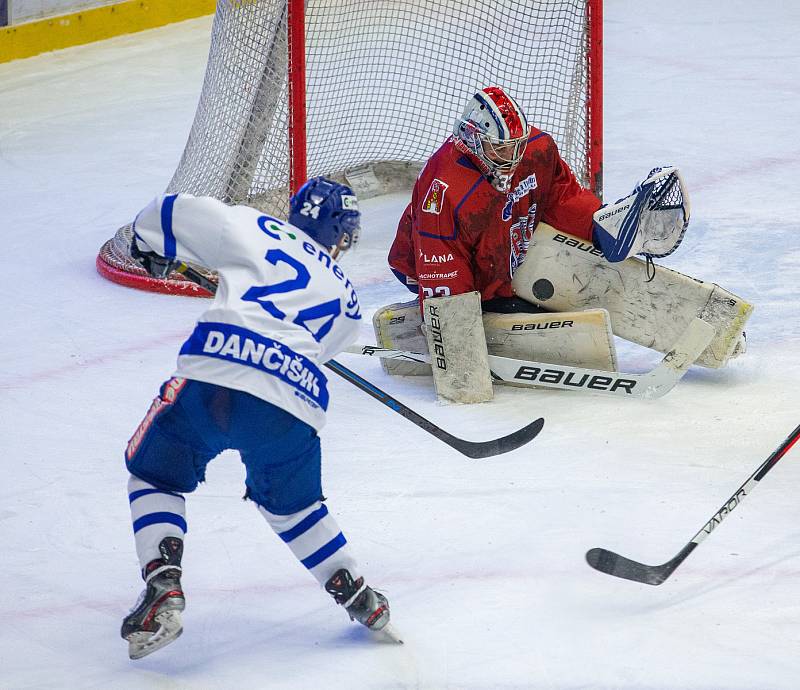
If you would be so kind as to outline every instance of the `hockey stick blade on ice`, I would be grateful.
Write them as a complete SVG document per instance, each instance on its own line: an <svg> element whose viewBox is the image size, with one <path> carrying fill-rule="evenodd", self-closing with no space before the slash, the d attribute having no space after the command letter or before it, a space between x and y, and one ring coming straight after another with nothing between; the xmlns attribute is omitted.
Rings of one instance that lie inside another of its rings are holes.
<svg viewBox="0 0 800 690"><path fill-rule="evenodd" d="M346 380L433 436L470 458L485 458L509 452L526 444L539 434L544 424L544 419L540 418L511 434L495 439L477 442L469 441L453 436L362 377L334 360L330 360L325 366ZM188 265L182 262L176 270L214 295L218 286Z"/></svg>
<svg viewBox="0 0 800 690"><path fill-rule="evenodd" d="M603 573L645 584L660 585L668 578L693 551L730 513L753 490L755 486L800 438L800 426L798 426L782 444L771 454L683 548L678 554L664 564L652 566L637 562L603 548L592 548L586 554L586 560L591 567Z"/></svg>
<svg viewBox="0 0 800 690"><path fill-rule="evenodd" d="M324 365L380 402L461 453L471 458L485 458L509 452L526 444L538 435L544 424L544 419L540 418L520 429L508 435L495 439L484 441L469 441L453 436L354 372L348 369L335 360L331 360Z"/></svg>
<svg viewBox="0 0 800 690"><path fill-rule="evenodd" d="M595 393L637 398L654 399L663 396L673 388L713 338L715 331L713 326L696 317L671 349L654 369L644 374L619 373L557 364L542 363L489 355L489 365L494 382L541 388L541 387L572 391L583 390ZM381 348L373 346L359 346L345 350L351 353L416 362L430 362L429 355Z"/></svg>

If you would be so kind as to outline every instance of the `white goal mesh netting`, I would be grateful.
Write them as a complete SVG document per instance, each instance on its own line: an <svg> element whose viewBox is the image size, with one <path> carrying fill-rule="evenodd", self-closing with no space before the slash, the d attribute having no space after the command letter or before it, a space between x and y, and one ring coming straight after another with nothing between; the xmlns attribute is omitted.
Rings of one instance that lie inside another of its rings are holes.
<svg viewBox="0 0 800 690"><path fill-rule="evenodd" d="M486 85L501 85L525 108L530 122L553 135L563 155L584 185L589 186L588 29L587 0L305 0L307 174L346 178L361 196L410 186L423 162L451 132L452 123L472 94ZM228 202L251 204L273 215L286 217L289 193L289 131L287 21L287 0L218 0L205 81L189 139L168 191L214 196ZM122 229L103 249L97 261L113 268L142 276L128 265L126 230Z"/></svg>

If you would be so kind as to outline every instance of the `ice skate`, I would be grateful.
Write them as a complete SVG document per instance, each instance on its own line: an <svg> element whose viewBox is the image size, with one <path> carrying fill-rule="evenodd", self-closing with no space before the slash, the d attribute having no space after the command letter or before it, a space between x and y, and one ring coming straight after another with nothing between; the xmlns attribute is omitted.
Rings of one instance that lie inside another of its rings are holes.
<svg viewBox="0 0 800 690"><path fill-rule="evenodd" d="M180 581L181 571L180 566L183 544L180 539L173 537L163 539L159 546L162 557L151 561L146 567L144 573L146 588L141 594L136 604L122 624L121 635L129 644L129 658L139 659L165 646L177 638L182 632L181 612L185 607L185 600Z"/></svg>
<svg viewBox="0 0 800 690"><path fill-rule="evenodd" d="M326 591L331 594L336 602L344 607L351 619L360 623L372 631L382 633L394 641L403 643L389 624L390 618L389 602L385 596L366 585L362 576L354 581L349 571L345 569L339 569L325 584Z"/></svg>

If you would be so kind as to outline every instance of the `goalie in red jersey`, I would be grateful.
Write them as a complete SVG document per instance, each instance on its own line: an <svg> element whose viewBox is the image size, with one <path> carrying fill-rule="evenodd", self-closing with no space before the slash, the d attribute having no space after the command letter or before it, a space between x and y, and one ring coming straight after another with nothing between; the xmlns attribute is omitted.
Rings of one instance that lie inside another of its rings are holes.
<svg viewBox="0 0 800 690"><path fill-rule="evenodd" d="M440 328L451 323L458 344L449 347L448 358L460 351L486 353L486 341L494 354L521 359L586 366L606 370L617 369L608 311L625 315L632 311L625 305L610 305L605 297L610 289L597 279L609 262L622 262L614 275L632 274L627 286L640 280L639 263L623 262L638 253L649 259L666 256L678 247L689 221L689 203L680 173L673 167L656 168L626 197L608 206L579 184L550 135L529 124L522 108L502 89L493 85L475 93L454 125L452 135L430 157L414 185L411 202L404 211L388 259L392 271L420 300L426 321L435 317L435 342L420 329L420 304L394 304L377 311L374 321L378 343L384 347L416 352L443 350ZM433 371L439 395L465 403L492 397L488 366L474 365L486 375L471 374L439 357L440 366ZM484 393L478 393L444 392L439 376L446 370L456 385L482 377ZM644 317L632 325L630 339L651 346L654 319ZM523 322L518 317L555 311L567 319ZM384 363L390 373L423 373L418 365ZM637 315L652 312L649 295L630 297L643 306L633 310ZM571 290L577 283L586 294L576 299ZM575 253L592 259L591 264L576 263ZM648 265L646 278L655 276L655 267ZM542 338L519 338L542 331ZM543 262L554 269L541 270Z"/></svg>
<svg viewBox="0 0 800 690"><path fill-rule="evenodd" d="M454 126L454 132L430 158L414 186L411 202L405 211L389 254L389 265L402 281L421 297L454 295L477 290L483 302L513 296L511 281L514 272L524 259L534 228L541 221L591 242L594 212L602 205L592 192L581 187L571 170L561 157L551 136L529 125L521 107L499 87L489 87L475 94Z"/></svg>

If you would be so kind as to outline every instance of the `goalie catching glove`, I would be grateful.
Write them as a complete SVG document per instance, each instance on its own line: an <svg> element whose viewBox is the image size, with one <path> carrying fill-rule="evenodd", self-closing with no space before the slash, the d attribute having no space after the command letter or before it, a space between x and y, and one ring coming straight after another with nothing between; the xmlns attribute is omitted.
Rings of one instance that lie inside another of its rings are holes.
<svg viewBox="0 0 800 690"><path fill-rule="evenodd" d="M650 258L664 257L675 251L681 242L689 222L690 206L687 192L682 178L677 168L672 165L652 169L646 179L635 188L631 194L614 203L602 207L594 213L594 241L609 262L618 262L637 254Z"/></svg>
<svg viewBox="0 0 800 690"><path fill-rule="evenodd" d="M160 255L154 251L140 238L135 233L131 239L130 253L133 259L151 276L157 279L165 279L178 267L179 262L168 259Z"/></svg>

